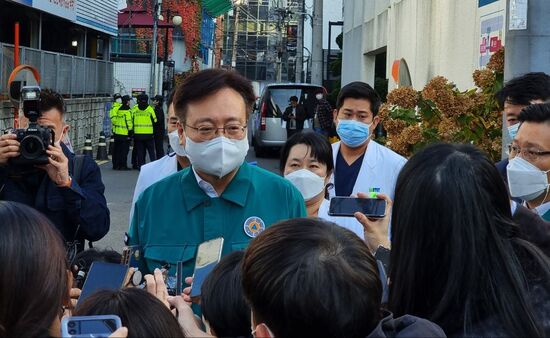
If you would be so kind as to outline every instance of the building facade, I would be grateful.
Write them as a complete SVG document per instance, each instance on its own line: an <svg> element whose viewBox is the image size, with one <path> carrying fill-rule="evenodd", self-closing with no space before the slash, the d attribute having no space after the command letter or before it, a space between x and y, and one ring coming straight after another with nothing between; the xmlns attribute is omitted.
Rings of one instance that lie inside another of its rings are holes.
<svg viewBox="0 0 550 338"><path fill-rule="evenodd" d="M373 84L378 79L389 79L388 86L390 90L398 84L389 76L395 60L405 60L408 65L412 86L421 89L433 76L442 75L454 82L462 91L474 86L472 76L474 70L485 66L490 56L504 44L506 9L506 0L365 0L343 0L344 24L344 40L342 78L342 85L358 80Z"/></svg>

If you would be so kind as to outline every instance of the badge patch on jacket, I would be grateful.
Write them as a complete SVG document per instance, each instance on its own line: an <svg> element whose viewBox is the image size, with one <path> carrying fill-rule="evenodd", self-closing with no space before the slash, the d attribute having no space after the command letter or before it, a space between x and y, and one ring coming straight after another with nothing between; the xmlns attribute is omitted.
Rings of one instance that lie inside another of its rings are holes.
<svg viewBox="0 0 550 338"><path fill-rule="evenodd" d="M259 234L265 230L265 225L264 221L260 218L255 216L251 217L249 217L244 223L244 233L251 238L256 238Z"/></svg>

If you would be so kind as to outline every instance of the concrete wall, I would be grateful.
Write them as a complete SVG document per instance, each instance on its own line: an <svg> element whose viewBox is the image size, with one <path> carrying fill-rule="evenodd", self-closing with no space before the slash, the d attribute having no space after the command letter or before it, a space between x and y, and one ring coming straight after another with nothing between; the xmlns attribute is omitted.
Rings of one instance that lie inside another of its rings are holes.
<svg viewBox="0 0 550 338"><path fill-rule="evenodd" d="M71 127L69 132L69 136L76 152L79 153L84 145L86 135L90 133L94 146L98 141L100 132L104 129L103 122L111 103L111 98L101 98L89 98L67 99L65 100L67 111L65 117L66 121ZM0 132L4 133L4 130L13 127L13 109L10 101L0 101Z"/></svg>
<svg viewBox="0 0 550 338"><path fill-rule="evenodd" d="M499 0L489 5L478 8L478 0L367 0L344 0L344 44L342 85L357 80L365 81L371 84L374 82L374 56L382 51L387 50L386 74L391 74L391 67L394 60L404 58L407 62L410 70L413 86L421 89L433 76L440 75L447 77L463 90L473 87L472 71L480 67L480 18L502 12L505 7L505 0ZM390 78L389 89L395 88L396 83Z"/></svg>

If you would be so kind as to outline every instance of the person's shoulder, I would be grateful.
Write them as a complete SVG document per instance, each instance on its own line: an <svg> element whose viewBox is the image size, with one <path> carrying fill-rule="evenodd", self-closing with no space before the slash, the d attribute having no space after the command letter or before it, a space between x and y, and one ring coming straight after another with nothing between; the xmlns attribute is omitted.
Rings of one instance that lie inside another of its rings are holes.
<svg viewBox="0 0 550 338"><path fill-rule="evenodd" d="M366 338L373 337L446 337L445 333L437 324L425 319L410 315L406 315L396 318L395 319L391 313L386 312L386 316L380 321L378 325Z"/></svg>
<svg viewBox="0 0 550 338"><path fill-rule="evenodd" d="M144 190L140 197L140 200L155 200L162 196L166 198L167 194L171 196L178 193L179 189L176 188L182 185L181 181L183 177L189 173L189 167L184 169L167 176L156 182Z"/></svg>
<svg viewBox="0 0 550 338"><path fill-rule="evenodd" d="M407 161L406 158L387 147L378 143L379 142L373 141L373 143L380 153L381 153L385 160L387 160L391 162L404 165Z"/></svg>

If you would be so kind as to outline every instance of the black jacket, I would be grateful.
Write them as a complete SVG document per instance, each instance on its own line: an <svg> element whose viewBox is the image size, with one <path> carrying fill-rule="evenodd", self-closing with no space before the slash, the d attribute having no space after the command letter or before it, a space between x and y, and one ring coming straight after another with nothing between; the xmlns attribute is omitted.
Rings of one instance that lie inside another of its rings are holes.
<svg viewBox="0 0 550 338"><path fill-rule="evenodd" d="M73 180L70 188L60 188L41 170L32 174L18 178L8 175L8 167L0 167L0 200L13 201L28 205L45 214L58 229L67 241L79 240L82 249L84 239L91 241L97 241L107 234L110 224L110 215L104 195L105 188L101 178L100 169L93 159L85 155L82 165L79 181ZM64 144L61 144L63 151L69 160L69 175L74 178L74 163L75 155L70 152ZM79 230L75 239L75 234L79 224ZM30 182L34 179L34 184Z"/></svg>
<svg viewBox="0 0 550 338"><path fill-rule="evenodd" d="M165 117L163 109L161 105L157 105L154 109L156 117L157 117L157 123L153 122L153 126L154 134L157 135L164 135L165 131Z"/></svg>
<svg viewBox="0 0 550 338"><path fill-rule="evenodd" d="M296 109L296 130L303 130L304 126L304 122L306 119L306 113L303 106L297 104ZM287 122L286 127L286 129L290 129L290 115L292 114L293 108L294 107L290 106L285 109L282 119Z"/></svg>
<svg viewBox="0 0 550 338"><path fill-rule="evenodd" d="M380 337L384 338L389 337L401 338L410 337L446 337L444 331L436 324L425 319L424 319L409 315L405 315L398 318L393 318L393 314L387 311L384 311L384 318L380 321L378 325L366 338L375 338Z"/></svg>
<svg viewBox="0 0 550 338"><path fill-rule="evenodd" d="M546 255L550 257L550 223L541 218L540 216L522 205L518 204L515 212L513 216L514 221L520 226L520 237L538 246Z"/></svg>

